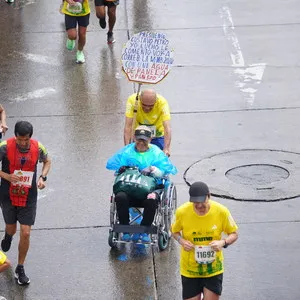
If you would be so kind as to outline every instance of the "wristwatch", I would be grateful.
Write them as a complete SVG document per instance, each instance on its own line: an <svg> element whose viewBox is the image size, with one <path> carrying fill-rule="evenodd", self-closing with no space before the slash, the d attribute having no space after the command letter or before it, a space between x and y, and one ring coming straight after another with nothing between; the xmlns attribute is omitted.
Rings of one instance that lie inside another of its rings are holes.
<svg viewBox="0 0 300 300"><path fill-rule="evenodd" d="M40 175L40 178L44 179L42 180L45 181L47 180L47 176Z"/></svg>
<svg viewBox="0 0 300 300"><path fill-rule="evenodd" d="M227 245L226 239L223 239L225 243L224 244L223 248L227 248L229 245L228 243Z"/></svg>

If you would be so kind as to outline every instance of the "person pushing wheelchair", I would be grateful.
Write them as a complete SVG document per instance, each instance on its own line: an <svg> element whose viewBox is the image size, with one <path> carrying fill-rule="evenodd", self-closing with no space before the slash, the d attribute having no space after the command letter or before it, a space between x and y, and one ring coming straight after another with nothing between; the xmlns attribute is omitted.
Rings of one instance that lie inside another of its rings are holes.
<svg viewBox="0 0 300 300"><path fill-rule="evenodd" d="M177 170L170 160L160 148L155 145L150 144L151 140L151 129L144 125L136 127L134 134L134 142L122 148L107 161L106 168L110 170L116 170L116 180L113 188L115 196L119 224L124 225L129 225L129 207L144 207L141 225L146 226L151 226L154 218L159 199L159 195L156 191L160 184L162 178L170 174L176 174ZM123 232L122 240L127 242L131 240L137 242L140 240L145 243L152 241L147 233L136 233L131 236L129 233Z"/></svg>

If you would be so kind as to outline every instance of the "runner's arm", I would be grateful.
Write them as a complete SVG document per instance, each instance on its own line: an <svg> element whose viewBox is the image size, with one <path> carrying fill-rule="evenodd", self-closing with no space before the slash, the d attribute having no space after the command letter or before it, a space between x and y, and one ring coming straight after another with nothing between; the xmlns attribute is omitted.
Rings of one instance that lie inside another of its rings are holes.
<svg viewBox="0 0 300 300"><path fill-rule="evenodd" d="M47 155L46 159L43 162L42 170L41 175L45 177L46 177L49 172L51 165L51 160L48 155Z"/></svg>
<svg viewBox="0 0 300 300"><path fill-rule="evenodd" d="M238 233L237 231L235 232L230 233L227 237L223 239L223 245L224 247L225 243L228 245L230 245L234 243L238 238Z"/></svg>
<svg viewBox="0 0 300 300"><path fill-rule="evenodd" d="M0 103L0 125L3 133L5 134L5 132L6 132L8 128L6 122L6 113L2 105Z"/></svg>
<svg viewBox="0 0 300 300"><path fill-rule="evenodd" d="M19 180L18 176L14 174L10 174L2 171L0 169L0 177L10 182L17 182ZM0 144L0 161L1 163L3 159L6 155L7 151L7 143L6 141L2 141Z"/></svg>
<svg viewBox="0 0 300 300"><path fill-rule="evenodd" d="M186 240L182 237L180 232L176 232L172 233L173 238L183 247L185 251L190 251L194 249L194 244L187 240Z"/></svg>
<svg viewBox="0 0 300 300"><path fill-rule="evenodd" d="M125 117L124 135L124 145L126 145L132 142L132 136L133 128L132 130L133 122L133 118Z"/></svg>
<svg viewBox="0 0 300 300"><path fill-rule="evenodd" d="M47 155L45 159L44 159L42 163L43 163L41 175L38 180L37 186L40 190L41 189L45 188L46 184L46 183L41 176L46 177L49 172L51 165L51 161L48 155Z"/></svg>
<svg viewBox="0 0 300 300"><path fill-rule="evenodd" d="M164 130L164 150L163 148L164 153L168 156L170 156L170 152L171 136L171 127L170 120L167 120L163 122Z"/></svg>
<svg viewBox="0 0 300 300"><path fill-rule="evenodd" d="M217 251L221 251L224 246L226 245L225 249L226 248L237 240L238 236L237 232L232 232L234 233L231 233L225 238L219 240L215 240L208 244L212 247L213 250Z"/></svg>

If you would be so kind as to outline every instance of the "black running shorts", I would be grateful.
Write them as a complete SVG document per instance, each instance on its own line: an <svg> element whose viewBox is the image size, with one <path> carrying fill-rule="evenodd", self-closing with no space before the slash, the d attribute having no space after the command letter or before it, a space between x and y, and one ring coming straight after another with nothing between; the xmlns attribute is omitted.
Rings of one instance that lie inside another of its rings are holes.
<svg viewBox="0 0 300 300"><path fill-rule="evenodd" d="M218 295L221 295L222 291L222 289L223 274L218 275L206 278L190 278L183 276L181 276L182 280L182 293L183 299L188 299L196 296L202 293L203 293L203 291L204 287Z"/></svg>
<svg viewBox="0 0 300 300"><path fill-rule="evenodd" d="M2 198L0 204L2 211L5 223L8 224L16 224L17 220L21 224L30 226L34 225L36 214L37 202L36 200L32 200L28 201L25 207L21 207L13 206L9 197L0 197Z"/></svg>
<svg viewBox="0 0 300 300"><path fill-rule="evenodd" d="M72 29L77 27L77 24L82 27L87 27L89 24L90 13L84 16L72 16L65 14L65 24L66 30Z"/></svg>
<svg viewBox="0 0 300 300"><path fill-rule="evenodd" d="M99 0L95 0L95 6L105 6L110 7L119 5L119 0L111 1Z"/></svg>

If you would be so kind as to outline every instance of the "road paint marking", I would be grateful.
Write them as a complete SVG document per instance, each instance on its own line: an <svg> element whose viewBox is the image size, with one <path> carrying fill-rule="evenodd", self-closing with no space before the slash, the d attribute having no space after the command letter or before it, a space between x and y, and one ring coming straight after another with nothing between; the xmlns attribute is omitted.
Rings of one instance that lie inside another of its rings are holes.
<svg viewBox="0 0 300 300"><path fill-rule="evenodd" d="M59 66L61 65L59 61L56 61L58 60L47 56L36 54L28 53L16 52L25 58L26 59L34 62L51 65L55 66Z"/></svg>
<svg viewBox="0 0 300 300"><path fill-rule="evenodd" d="M240 45L236 34L232 17L231 12L228 6L223 6L221 10L220 11L221 18L223 19L223 31L228 41L230 42L231 50L230 54L232 62L232 65L236 67L244 67L245 63Z"/></svg>
<svg viewBox="0 0 300 300"><path fill-rule="evenodd" d="M35 91L24 94L18 95L17 97L9 99L12 101L17 102L22 102L27 100L31 100L45 97L50 95L56 92L57 91L53 88L49 87L41 89L39 89L35 90Z"/></svg>
<svg viewBox="0 0 300 300"><path fill-rule="evenodd" d="M235 84L245 96L246 101L249 106L253 105L258 88L262 80L264 72L266 65L265 63L253 64L246 66L242 51L239 42L238 38L236 34L233 20L229 6L224 5L220 10L220 15L223 20L223 31L226 37L230 44L231 49L230 51L230 55L232 63L232 66L236 68L234 72L238 77L238 81L235 82Z"/></svg>
<svg viewBox="0 0 300 300"><path fill-rule="evenodd" d="M266 66L265 62L260 64L254 64L244 68L235 68L234 73L238 75L239 80L236 82L236 86L238 86L242 92L246 94L247 96L246 100L247 102L251 107L254 102L256 92L258 91L258 87L261 83L264 72ZM250 85L252 87L246 87Z"/></svg>

